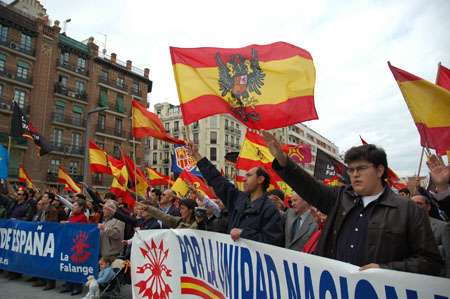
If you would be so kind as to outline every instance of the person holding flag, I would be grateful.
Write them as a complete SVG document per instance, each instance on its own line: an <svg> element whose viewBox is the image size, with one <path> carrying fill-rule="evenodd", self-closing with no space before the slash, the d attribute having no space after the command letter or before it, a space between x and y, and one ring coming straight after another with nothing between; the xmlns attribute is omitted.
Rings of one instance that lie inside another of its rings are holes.
<svg viewBox="0 0 450 299"><path fill-rule="evenodd" d="M278 140L268 132L262 129L262 135L270 151L275 158L272 167L282 179L309 203L328 216L327 221L319 238L315 253L320 256L331 258L360 266L360 271L372 268L382 268L431 275L439 276L443 265L442 258L435 241L428 218L423 210L410 200L393 192L387 185L385 181L387 174L387 158L384 150L371 144L350 148L345 155L345 163L349 165L346 171L350 178L351 184L347 186L327 186L321 183L310 175L287 156Z"/></svg>
<svg viewBox="0 0 450 299"><path fill-rule="evenodd" d="M189 152L197 161L197 165L208 184L213 187L215 193L222 201L225 205L229 214L229 219L228 232L233 240L237 241L240 237L278 246L282 246L283 240L283 229L281 223L281 217L276 207L268 197L266 191L270 183L270 176L264 168L260 167L255 167L249 170L244 178L244 191L241 191L225 178L208 159L199 153L196 145L191 140L187 145Z"/></svg>

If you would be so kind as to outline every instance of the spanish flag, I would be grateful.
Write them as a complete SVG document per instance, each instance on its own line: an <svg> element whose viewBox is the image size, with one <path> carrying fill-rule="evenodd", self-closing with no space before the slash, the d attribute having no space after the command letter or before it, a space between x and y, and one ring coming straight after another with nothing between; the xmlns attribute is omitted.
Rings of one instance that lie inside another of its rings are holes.
<svg viewBox="0 0 450 299"><path fill-rule="evenodd" d="M65 170L60 166L59 168L58 177L58 182L66 184L65 189L67 188L75 193L80 193L82 192L82 188L78 185L75 182Z"/></svg>
<svg viewBox="0 0 450 299"><path fill-rule="evenodd" d="M125 166L124 162L118 160L111 156L107 154L107 156L109 163L112 175L115 177L120 185L125 185L126 187L128 180L128 174L127 169Z"/></svg>
<svg viewBox="0 0 450 299"><path fill-rule="evenodd" d="M181 276L181 295L192 295L206 299L225 299L225 297L222 293L211 286L203 280L198 279L191 277L185 276Z"/></svg>
<svg viewBox="0 0 450 299"><path fill-rule="evenodd" d="M198 191L206 195L211 198L215 198L215 197L203 181L198 177L192 174L185 170L183 170L171 188L173 191L181 193L182 197L183 195L184 197L189 190L185 182L186 181L190 182L191 184L192 185L196 187Z"/></svg>
<svg viewBox="0 0 450 299"><path fill-rule="evenodd" d="M27 173L25 171L22 165L19 165L19 169L18 180L22 183L28 188L34 188L34 185L32 181L29 177Z"/></svg>
<svg viewBox="0 0 450 299"><path fill-rule="evenodd" d="M184 140L177 139L168 135L165 130L163 125L159 119L157 115L149 111L143 106L139 103L132 98L132 119L133 137L138 138L150 136L167 142L177 144L184 145L186 144Z"/></svg>
<svg viewBox="0 0 450 299"><path fill-rule="evenodd" d="M172 186L174 183L174 182L173 178L164 175L158 172L152 168L147 165L146 168L149 175L149 179L150 183L151 186L164 185L168 185Z"/></svg>
<svg viewBox="0 0 450 299"><path fill-rule="evenodd" d="M437 80L436 84L448 90L450 90L450 69L447 68L439 63L438 70Z"/></svg>
<svg viewBox="0 0 450 299"><path fill-rule="evenodd" d="M137 185L136 187L135 185L136 191L136 193L142 196L145 196L149 184L146 177L141 171L139 168L138 169L132 159L122 152L123 159L125 163L129 177L130 182L134 184L136 181Z"/></svg>
<svg viewBox="0 0 450 299"><path fill-rule="evenodd" d="M91 167L91 172L98 173L112 174L111 169L108 164L107 154L99 147L94 143L91 141L89 141L89 155Z"/></svg>
<svg viewBox="0 0 450 299"><path fill-rule="evenodd" d="M131 197L127 189L128 177L128 172L126 167L122 161L118 161L120 162L122 166L118 164L116 164L117 168L115 169L119 171L119 174L116 174L111 184L110 188L110 192L114 193L117 197L122 197L123 202L124 202L128 204L128 206L132 207L135 203L135 199Z"/></svg>
<svg viewBox="0 0 450 299"><path fill-rule="evenodd" d="M246 47L233 49L219 48L180 48L170 47L170 52L185 126L208 116L224 113L229 113L248 127L257 130L278 128L318 118L314 103L315 68L310 53L303 49L284 42L277 42L269 45L251 45Z"/></svg>
<svg viewBox="0 0 450 299"><path fill-rule="evenodd" d="M399 86L408 107L421 137L421 145L440 150L445 150L450 149L450 91L435 84L429 82L398 68L394 67L388 61L388 64Z"/></svg>

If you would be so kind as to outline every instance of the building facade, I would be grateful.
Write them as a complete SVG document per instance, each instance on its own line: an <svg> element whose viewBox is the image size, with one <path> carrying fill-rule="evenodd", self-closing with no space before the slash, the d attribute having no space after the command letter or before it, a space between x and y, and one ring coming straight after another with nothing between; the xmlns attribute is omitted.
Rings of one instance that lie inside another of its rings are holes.
<svg viewBox="0 0 450 299"><path fill-rule="evenodd" d="M208 158L218 169L223 171L229 179L231 176L234 165L225 160L225 155L231 152L239 152L246 133L246 127L232 116L227 114L221 114L205 118L187 126L190 138L199 148L200 153ZM290 144L304 144L310 146L312 150L312 163L300 164L304 169L313 175L314 169L316 152L318 148L339 160L339 150L337 146L327 139L308 127L302 124L298 124L272 130L271 131L280 142ZM154 111L158 116L164 125L167 132L173 137L186 140L187 136L186 129L183 124L181 109L179 105L173 105L165 102L155 104ZM173 145L168 143L163 142L157 139L149 138L148 145L148 151L146 155L146 161L150 167L165 175L171 175L171 156L173 152Z"/></svg>
<svg viewBox="0 0 450 299"><path fill-rule="evenodd" d="M147 95L151 90L152 82L149 78L149 69L140 70L132 65L132 61L121 62L113 52L110 56L102 55L91 37L84 43L77 41L62 33L58 20L52 25L44 14L45 10L39 2L34 0L12 2L22 10L1 3L0 8L0 144L10 148L9 178L13 181L17 177L19 164L23 165L30 178L40 187L56 184L59 166L65 169L76 182L81 182L85 158L86 137L116 158L120 158L120 150L133 158L135 154L132 142L131 115L131 101L132 97L148 108ZM31 140L23 138L12 138L10 143L8 139L14 98L17 102L39 133L45 137L53 146L53 152L37 159L38 151ZM88 168L87 183L109 188L112 177L92 174ZM138 165L144 162L144 140L136 140L136 159ZM103 111L96 113L91 112L99 107L105 107ZM26 3L30 6L28 10L22 11ZM91 127L87 128L87 117Z"/></svg>

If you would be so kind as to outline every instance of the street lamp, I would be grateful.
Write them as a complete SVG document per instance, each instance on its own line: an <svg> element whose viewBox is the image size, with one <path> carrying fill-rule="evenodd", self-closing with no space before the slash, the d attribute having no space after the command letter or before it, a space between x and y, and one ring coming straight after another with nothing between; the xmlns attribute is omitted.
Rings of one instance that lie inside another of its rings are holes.
<svg viewBox="0 0 450 299"><path fill-rule="evenodd" d="M98 107L94 109L87 112L87 118L86 125L85 130L86 128L85 139L84 162L83 176L83 180L86 184L87 182L87 176L89 164L89 145L90 125L90 116L91 114L107 110L110 108L108 107Z"/></svg>

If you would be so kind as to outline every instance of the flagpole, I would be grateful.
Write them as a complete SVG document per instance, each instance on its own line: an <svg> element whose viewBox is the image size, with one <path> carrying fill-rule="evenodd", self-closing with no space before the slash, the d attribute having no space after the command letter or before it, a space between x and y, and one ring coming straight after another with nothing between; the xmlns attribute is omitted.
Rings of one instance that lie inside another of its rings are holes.
<svg viewBox="0 0 450 299"><path fill-rule="evenodd" d="M441 65L441 62L439 62L438 65L438 69L435 82L437 85L438 81L440 72Z"/></svg>
<svg viewBox="0 0 450 299"><path fill-rule="evenodd" d="M417 174L416 181L419 179L421 168L422 163L423 159L423 158L425 147L422 147L422 152L421 154L419 166ZM418 192L417 191L415 188L414 193Z"/></svg>
<svg viewBox="0 0 450 299"><path fill-rule="evenodd" d="M136 158L137 154L136 149L135 138L133 134L133 144L134 158L133 156L134 160L134 168L135 184L135 190L137 195L138 188L137 187L137 176L136 171L137 173L136 169L137 165L136 167ZM137 200L137 196L136 195L136 200Z"/></svg>

